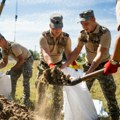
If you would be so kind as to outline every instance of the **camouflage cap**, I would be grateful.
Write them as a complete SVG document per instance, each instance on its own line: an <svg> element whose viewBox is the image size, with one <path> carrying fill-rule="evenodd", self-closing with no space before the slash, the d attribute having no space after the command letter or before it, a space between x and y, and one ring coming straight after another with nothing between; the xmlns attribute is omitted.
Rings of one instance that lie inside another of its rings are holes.
<svg viewBox="0 0 120 120"><path fill-rule="evenodd" d="M63 26L63 16L62 15L58 13L55 13L51 15L50 18L50 24L52 28L62 28Z"/></svg>
<svg viewBox="0 0 120 120"><path fill-rule="evenodd" d="M83 11L83 12L79 14L80 18L80 21L85 21L91 18L95 18L93 10L86 10L88 11Z"/></svg>

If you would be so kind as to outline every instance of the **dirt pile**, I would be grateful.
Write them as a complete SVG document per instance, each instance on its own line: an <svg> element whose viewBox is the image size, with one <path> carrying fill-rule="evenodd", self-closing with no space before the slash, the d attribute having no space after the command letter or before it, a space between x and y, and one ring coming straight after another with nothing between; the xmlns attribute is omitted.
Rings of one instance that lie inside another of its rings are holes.
<svg viewBox="0 0 120 120"><path fill-rule="evenodd" d="M34 120L33 115L31 115L31 114L26 107L18 104L12 101L8 101L3 95L0 95L0 120Z"/></svg>

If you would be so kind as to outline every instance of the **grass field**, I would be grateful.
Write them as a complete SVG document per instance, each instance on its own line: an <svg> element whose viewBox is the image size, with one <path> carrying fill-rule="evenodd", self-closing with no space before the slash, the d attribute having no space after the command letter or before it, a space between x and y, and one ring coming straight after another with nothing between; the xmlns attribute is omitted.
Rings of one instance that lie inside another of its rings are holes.
<svg viewBox="0 0 120 120"><path fill-rule="evenodd" d="M104 97L99 85L97 81L97 79L92 87L91 92L91 94L94 99L98 99L103 101L104 108L107 112L108 111L105 98ZM36 95L35 81L37 76L37 71L38 73L37 68L38 63L39 65L39 61L34 61L33 68L33 76L32 76L30 84L31 88L31 99L33 103L35 103ZM119 106L120 106L120 68L117 73L113 74L117 87L116 95ZM18 81L17 86L17 88L16 97L19 103L20 101L21 103L22 91L22 87L23 89L22 84L22 75ZM11 68L11 66L15 65L14 64L13 62L9 62L9 64L7 65L8 66L0 70L0 72L5 72Z"/></svg>

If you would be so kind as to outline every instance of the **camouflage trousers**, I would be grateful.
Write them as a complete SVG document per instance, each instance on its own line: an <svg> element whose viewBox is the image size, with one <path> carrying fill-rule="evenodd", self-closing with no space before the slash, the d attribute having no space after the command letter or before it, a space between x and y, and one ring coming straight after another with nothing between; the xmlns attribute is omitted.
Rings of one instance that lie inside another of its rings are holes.
<svg viewBox="0 0 120 120"><path fill-rule="evenodd" d="M43 118L49 120L60 120L62 119L61 112L63 104L63 87L61 86L52 85L40 82L39 79L40 75L42 74L45 69L49 68L48 66L44 64L40 64L39 67L39 71L37 80L39 81L37 85L37 98L36 103L37 101L36 106L37 108L35 109L39 109L39 114L40 118Z"/></svg>
<svg viewBox="0 0 120 120"><path fill-rule="evenodd" d="M15 98L16 88L18 78L22 75L21 74L23 75L23 100L28 100L30 96L30 79L32 76L32 69L33 61L33 57L32 56L27 59L26 60L22 66L21 64L21 66L18 70L12 71L10 73L12 86L12 90L11 94L13 99Z"/></svg>
<svg viewBox="0 0 120 120"><path fill-rule="evenodd" d="M107 103L109 111L110 116L113 118L115 117L116 118L117 115L118 117L117 117L118 119L113 119L115 120L119 120L119 111L118 103L117 102L115 93L116 91L116 85L114 81L114 79L112 75L107 75L101 74L103 75L98 75L97 77L89 79L90 80L86 81L89 91L90 90L95 80L96 79L97 79L103 92L104 96L107 101ZM84 72L88 70L90 66L91 65L88 65L87 63L83 65L84 71ZM104 64L103 67L101 64L96 70L103 68Z"/></svg>

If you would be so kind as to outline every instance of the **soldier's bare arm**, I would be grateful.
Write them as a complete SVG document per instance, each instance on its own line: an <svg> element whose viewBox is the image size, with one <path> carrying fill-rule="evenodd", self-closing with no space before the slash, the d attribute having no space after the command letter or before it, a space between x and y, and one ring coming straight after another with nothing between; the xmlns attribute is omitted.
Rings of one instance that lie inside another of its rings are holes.
<svg viewBox="0 0 120 120"><path fill-rule="evenodd" d="M97 52L96 56L93 61L90 67L86 73L87 74L92 72L98 67L101 62L101 61L103 58L107 53L109 49L110 48L104 48L106 47L99 46L97 50Z"/></svg>
<svg viewBox="0 0 120 120"><path fill-rule="evenodd" d="M39 42L41 50L43 57L45 61L48 65L51 63L53 63L52 59L50 55L50 51L49 48L46 38L42 36L40 40L40 44Z"/></svg>
<svg viewBox="0 0 120 120"><path fill-rule="evenodd" d="M48 65L51 63L53 63L52 58L51 60L50 52L48 48L44 47L43 49L42 47L42 51L44 59Z"/></svg>
<svg viewBox="0 0 120 120"><path fill-rule="evenodd" d="M77 58L81 51L83 47L83 45L82 44L78 44L75 49L74 49L70 55L70 56L67 60L61 67L61 69L62 69L68 66L69 65Z"/></svg>
<svg viewBox="0 0 120 120"><path fill-rule="evenodd" d="M114 50L113 54L111 58L112 59L116 61L120 62L120 29L119 32L117 39L115 43Z"/></svg>
<svg viewBox="0 0 120 120"><path fill-rule="evenodd" d="M22 66L20 65L24 65L23 64L26 60L25 59L22 55L21 53L17 58L18 59L16 63L11 69L12 70L16 70L20 68Z"/></svg>
<svg viewBox="0 0 120 120"><path fill-rule="evenodd" d="M65 51L66 58L68 59L70 55L72 50L71 49L71 39L69 37L69 39L66 46Z"/></svg>

